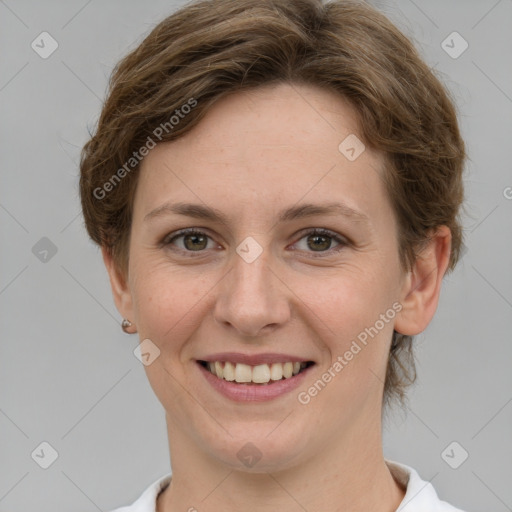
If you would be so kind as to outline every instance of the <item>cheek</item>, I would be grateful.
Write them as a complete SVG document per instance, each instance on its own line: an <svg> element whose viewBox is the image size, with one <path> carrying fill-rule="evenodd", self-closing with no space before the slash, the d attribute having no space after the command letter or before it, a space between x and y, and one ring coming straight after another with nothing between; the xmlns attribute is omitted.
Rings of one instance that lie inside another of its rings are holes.
<svg viewBox="0 0 512 512"><path fill-rule="evenodd" d="M315 313L318 319L325 327L326 336L345 341L356 336L363 330L373 324L379 319L379 315L391 307L394 291L391 286L390 272L386 273L375 265L341 267L338 272L325 278L303 280L300 295L305 304Z"/></svg>
<svg viewBox="0 0 512 512"><path fill-rule="evenodd" d="M304 290L309 298L308 305L314 314L309 316L314 324L313 333L322 337L320 343L328 350L329 360L323 365L322 372L309 379L301 389L303 402L309 401L304 413L320 418L330 417L341 428L345 428L344 423L357 416L364 404L372 404L376 408L380 402L380 393L385 377L389 342L391 338L396 311L392 307L393 301L389 292L387 280L379 279L377 274L371 275L367 268L367 272L355 272L341 276L324 287L325 292L320 299L318 289L313 294L313 287ZM316 297L315 303L310 297Z"/></svg>
<svg viewBox="0 0 512 512"><path fill-rule="evenodd" d="M328 350L330 359L327 363L324 377L329 383L323 389L321 382L317 385L313 382L308 383L321 389L323 398L317 401L317 406L327 403L353 404L365 402L369 396L376 397L385 377L389 343L391 339L396 311L393 307L395 291L393 285L394 276L391 270L384 272L386 266L377 260L370 264L353 267L344 267L334 278L320 282L323 293L319 293L320 288L305 282L302 296L308 298L308 306L315 314L312 318L315 323L314 331L321 337L321 343ZM312 389L312 393L318 392Z"/></svg>
<svg viewBox="0 0 512 512"><path fill-rule="evenodd" d="M197 314L204 287L198 279L191 279L182 273L157 265L151 265L149 262L143 266L138 264L136 277L134 281L133 296L140 335L154 340L163 347L169 339L182 339L197 321Z"/></svg>
<svg viewBox="0 0 512 512"><path fill-rule="evenodd" d="M206 290L198 279L192 280L188 276L157 263L151 264L144 262L144 266L138 264L136 278L133 283L133 295L140 340L149 339L159 348L159 355L152 363L144 367L149 382L155 394L167 411L183 411L179 414L180 418L190 405L188 394L183 392L187 377L187 341L191 339L205 313L204 308L206 303L204 295Z"/></svg>

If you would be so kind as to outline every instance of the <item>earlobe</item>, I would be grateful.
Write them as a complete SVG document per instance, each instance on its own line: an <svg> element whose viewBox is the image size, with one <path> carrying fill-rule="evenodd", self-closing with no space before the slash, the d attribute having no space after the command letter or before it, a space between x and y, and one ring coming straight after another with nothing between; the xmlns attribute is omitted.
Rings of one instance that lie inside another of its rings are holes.
<svg viewBox="0 0 512 512"><path fill-rule="evenodd" d="M438 304L442 281L449 263L451 250L451 232L447 226L440 226L431 235L431 239L417 257L412 269L407 275L402 288L401 301L403 308L397 316L395 324L395 331L405 335L415 335L424 331L434 316Z"/></svg>
<svg viewBox="0 0 512 512"><path fill-rule="evenodd" d="M126 278L113 260L111 252L104 245L101 249L104 263L109 276L113 296L116 307L123 318L128 319L133 323L133 303L130 289Z"/></svg>

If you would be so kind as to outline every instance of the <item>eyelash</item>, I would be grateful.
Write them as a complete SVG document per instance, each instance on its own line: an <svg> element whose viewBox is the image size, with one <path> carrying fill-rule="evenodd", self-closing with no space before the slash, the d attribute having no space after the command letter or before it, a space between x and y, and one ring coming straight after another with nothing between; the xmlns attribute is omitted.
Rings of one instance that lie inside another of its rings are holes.
<svg viewBox="0 0 512 512"><path fill-rule="evenodd" d="M326 236L334 240L340 244L337 247L329 249L325 251L319 251L316 256L313 251L313 257L325 257L324 254L331 255L340 251L345 247L349 245L349 242L344 238L329 230L322 228L314 228L302 234L298 241L299 241L308 236L314 235L321 236ZM208 234L195 228L187 228L168 235L163 239L162 244L164 246L169 246L178 238L189 235L205 235L210 238ZM205 250L197 251L190 251L183 249L179 249L180 252L192 253L196 252L201 254Z"/></svg>

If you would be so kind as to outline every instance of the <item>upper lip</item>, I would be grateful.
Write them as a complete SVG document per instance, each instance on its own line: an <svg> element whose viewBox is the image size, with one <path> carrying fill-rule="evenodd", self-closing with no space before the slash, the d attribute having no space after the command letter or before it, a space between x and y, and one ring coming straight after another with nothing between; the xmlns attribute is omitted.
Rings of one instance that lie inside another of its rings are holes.
<svg viewBox="0 0 512 512"><path fill-rule="evenodd" d="M232 352L224 352L222 353L218 353L206 356L198 360L201 361L211 362L220 361L218 362L227 361L233 363L240 363L255 366L261 364L281 363L292 362L308 362L313 360L288 354L276 353L247 354Z"/></svg>

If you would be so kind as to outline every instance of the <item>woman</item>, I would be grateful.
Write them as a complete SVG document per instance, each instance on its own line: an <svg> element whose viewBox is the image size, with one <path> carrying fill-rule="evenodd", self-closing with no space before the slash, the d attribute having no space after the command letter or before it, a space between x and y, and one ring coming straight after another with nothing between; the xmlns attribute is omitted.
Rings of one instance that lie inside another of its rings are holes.
<svg viewBox="0 0 512 512"><path fill-rule="evenodd" d="M404 398L405 388L415 379L411 340L428 326L437 308L443 276L456 267L463 234L458 217L463 198L462 173L466 154L450 97L407 39L381 14L364 3L343 0L324 4L315 0L219 0L192 3L165 19L115 68L96 132L83 149L81 164L81 199L88 233L101 248L124 331L140 336L141 358L151 385L166 412L172 472L151 485L133 505L118 510L136 512L266 510L457 511L410 467L383 459L381 421L383 406Z"/></svg>

